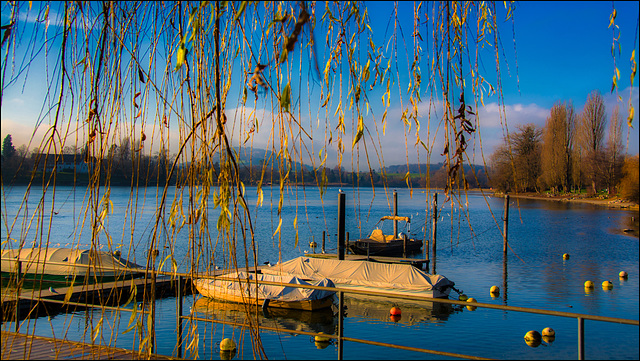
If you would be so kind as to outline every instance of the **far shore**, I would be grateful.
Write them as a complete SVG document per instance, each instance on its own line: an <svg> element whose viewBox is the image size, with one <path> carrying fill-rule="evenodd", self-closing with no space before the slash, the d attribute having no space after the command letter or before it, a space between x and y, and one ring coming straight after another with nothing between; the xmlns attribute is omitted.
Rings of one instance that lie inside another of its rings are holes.
<svg viewBox="0 0 640 361"><path fill-rule="evenodd" d="M553 201L566 202L570 202L592 204L609 208L624 209L636 211L640 210L638 203L628 201L615 196L610 198L591 197L581 196L573 194L559 195L553 195L534 193L522 193L520 194L509 194L510 197L514 198L518 198ZM500 193L494 193L494 195L504 195Z"/></svg>

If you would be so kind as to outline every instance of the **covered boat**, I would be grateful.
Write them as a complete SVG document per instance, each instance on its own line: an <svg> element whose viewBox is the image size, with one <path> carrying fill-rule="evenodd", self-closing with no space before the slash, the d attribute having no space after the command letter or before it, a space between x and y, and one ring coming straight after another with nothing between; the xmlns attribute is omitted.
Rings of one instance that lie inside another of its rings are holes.
<svg viewBox="0 0 640 361"><path fill-rule="evenodd" d="M431 275L410 265L379 263L375 262L312 258L302 256L283 263L261 269L262 274L279 275L283 276L287 275L309 280L317 280L327 278L331 279L338 288L349 288L367 291L390 292L429 298L447 298L455 283L441 275Z"/></svg>
<svg viewBox="0 0 640 361"><path fill-rule="evenodd" d="M36 279L41 276L48 280L69 280L74 279L81 281L86 278L97 278L103 281L116 279L129 276L133 277L143 274L144 270L141 266L120 257L119 252L114 253L91 250L84 250L68 248L27 248L23 249L10 249L2 251L1 267L2 273L15 273L17 269L17 260L21 261L21 275L26 278Z"/></svg>
<svg viewBox="0 0 640 361"><path fill-rule="evenodd" d="M349 241L347 246L349 251L353 254L359 255L382 256L401 256L409 254L419 253L423 245L423 241L418 239L412 238L405 233L386 235L383 233L382 229L376 228L371 233L368 238L360 239L353 241ZM410 218L397 216L385 216L380 219L376 225L388 220L395 222L401 221L406 222L407 232L410 233Z"/></svg>
<svg viewBox="0 0 640 361"><path fill-rule="evenodd" d="M327 278L319 279L312 283L307 282L295 276L289 275L270 275L250 273L240 271L220 276L215 279L194 279L194 285L203 296L230 302L266 304L270 307L275 307L305 310L315 310L330 307L333 303L333 296L336 292L316 289L286 286L288 284L309 285L325 287L335 287L333 282ZM281 285L262 284L255 281L277 282Z"/></svg>

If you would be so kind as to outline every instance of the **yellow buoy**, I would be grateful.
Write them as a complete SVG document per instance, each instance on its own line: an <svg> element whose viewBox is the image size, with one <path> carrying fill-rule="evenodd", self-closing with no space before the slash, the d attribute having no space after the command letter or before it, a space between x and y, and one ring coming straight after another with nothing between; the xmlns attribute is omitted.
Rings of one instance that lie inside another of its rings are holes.
<svg viewBox="0 0 640 361"><path fill-rule="evenodd" d="M317 342L328 342L330 341L330 337L325 336L321 336L325 334L323 332L319 332L319 335L317 335L314 337L314 341Z"/></svg>
<svg viewBox="0 0 640 361"><path fill-rule="evenodd" d="M542 336L551 336L555 337L555 332L552 328L548 327L542 330Z"/></svg>
<svg viewBox="0 0 640 361"><path fill-rule="evenodd" d="M323 342L315 341L314 343L318 350L319 349L324 349L330 345L332 343L328 342Z"/></svg>
<svg viewBox="0 0 640 361"><path fill-rule="evenodd" d="M491 295L499 295L500 292L500 288L499 287L494 285L494 286L491 287L490 290Z"/></svg>
<svg viewBox="0 0 640 361"><path fill-rule="evenodd" d="M622 270L619 274L619 277L623 279L626 279L628 276L627 272L623 271Z"/></svg>
<svg viewBox="0 0 640 361"><path fill-rule="evenodd" d="M584 287L588 289L594 288L594 283L592 281L588 280L584 283Z"/></svg>
<svg viewBox="0 0 640 361"><path fill-rule="evenodd" d="M613 284L609 281L607 280L602 283L602 288L605 290L611 290L613 288Z"/></svg>
<svg viewBox="0 0 640 361"><path fill-rule="evenodd" d="M220 351L220 359L223 360L232 360L236 355L236 349L229 351Z"/></svg>
<svg viewBox="0 0 640 361"><path fill-rule="evenodd" d="M570 255L568 253L564 253L563 255L563 259L566 260L570 258Z"/></svg>
<svg viewBox="0 0 640 361"><path fill-rule="evenodd" d="M234 341L229 338L226 338L222 340L220 344L220 350L223 351L232 351L236 349L236 345Z"/></svg>
<svg viewBox="0 0 640 361"><path fill-rule="evenodd" d="M555 336L542 336L542 340L549 344L550 344L555 341Z"/></svg>
<svg viewBox="0 0 640 361"><path fill-rule="evenodd" d="M473 311L477 309L477 307L475 306L466 306L467 309L471 311ZM478 302L473 298L469 298L468 297L467 302L473 303Z"/></svg>
<svg viewBox="0 0 640 361"><path fill-rule="evenodd" d="M526 333L524 337L525 342L531 347L537 347L541 344L541 340L542 338L539 332L534 330L531 330Z"/></svg>
<svg viewBox="0 0 640 361"><path fill-rule="evenodd" d="M468 297L464 294L460 294L459 297L459 301L467 301L468 299Z"/></svg>

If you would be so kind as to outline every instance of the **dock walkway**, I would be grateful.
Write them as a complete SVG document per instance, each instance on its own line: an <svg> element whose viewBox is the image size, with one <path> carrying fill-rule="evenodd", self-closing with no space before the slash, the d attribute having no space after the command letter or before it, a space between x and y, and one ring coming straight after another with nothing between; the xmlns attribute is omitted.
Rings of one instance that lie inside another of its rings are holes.
<svg viewBox="0 0 640 361"><path fill-rule="evenodd" d="M103 359L121 359L125 360L134 359L147 359L146 354L141 354L136 351L102 345L93 345L84 343L39 336L29 335L18 333L1 331L1 337L2 345L1 360L26 360L30 359L45 360L70 359L86 360ZM177 358L162 355L152 354L150 359L155 360L177 360Z"/></svg>

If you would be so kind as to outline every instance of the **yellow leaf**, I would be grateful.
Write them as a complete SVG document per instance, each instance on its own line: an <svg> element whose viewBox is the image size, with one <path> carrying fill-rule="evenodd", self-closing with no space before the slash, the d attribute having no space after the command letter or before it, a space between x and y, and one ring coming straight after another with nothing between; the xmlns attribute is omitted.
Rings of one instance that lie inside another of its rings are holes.
<svg viewBox="0 0 640 361"><path fill-rule="evenodd" d="M180 44L180 45L177 52L176 59L176 66L174 70L176 70L176 71L180 69L184 62L186 54L186 49L184 48L184 44Z"/></svg>
<svg viewBox="0 0 640 361"><path fill-rule="evenodd" d="M275 237L280 231L282 223L282 217L281 219L280 217L278 226L272 237Z"/></svg>

